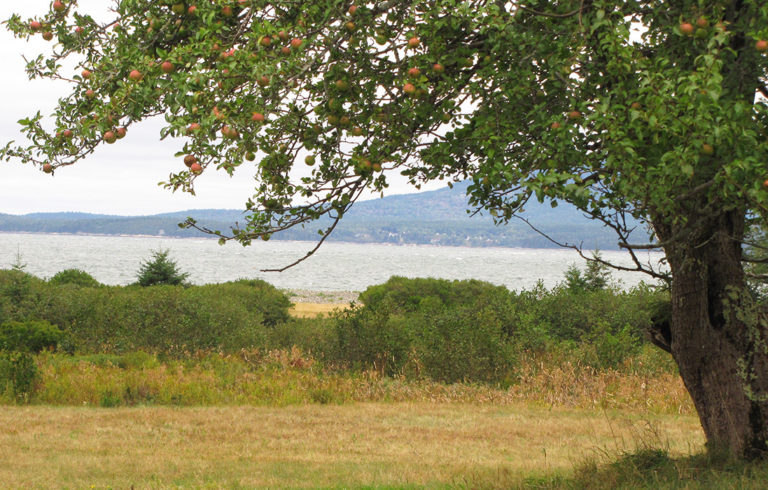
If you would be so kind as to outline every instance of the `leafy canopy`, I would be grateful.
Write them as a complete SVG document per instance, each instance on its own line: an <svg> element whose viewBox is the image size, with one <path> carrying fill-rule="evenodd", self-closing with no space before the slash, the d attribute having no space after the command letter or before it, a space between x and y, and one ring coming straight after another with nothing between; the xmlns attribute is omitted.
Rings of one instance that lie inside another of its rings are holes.
<svg viewBox="0 0 768 490"><path fill-rule="evenodd" d="M167 120L161 136L179 138L179 171L166 182L169 189L192 191L196 175L217 168L230 173L244 167L256 175L256 189L246 206L251 215L245 225L233 230L233 237L245 243L295 225L305 226L324 214L339 219L365 189L384 190L391 172L403 173L416 185L431 179L471 179L472 205L488 207L500 222L508 220L531 198L568 201L616 230L621 244L628 246L628 214L662 228L696 227L695 216L738 209L751 217L764 217L768 200L765 163L768 150L766 104L754 94L763 91L768 60L759 41L768 38L768 3L759 0L662 2L656 1L582 0L507 2L449 0L361 2L330 0L271 2L260 0L115 0L113 20L99 24L72 0L61 0L32 20L13 16L6 24L17 36L52 36L52 52L29 61L29 76L70 79L73 91L61 101L49 126L39 114L22 122L30 145L4 147L0 156L37 164L52 173L90 154L97 145L116 141L132 123L159 114ZM80 64L76 74L62 68L65 57ZM332 230L335 223L319 231L322 239ZM686 239L671 231L670 239ZM636 269L647 268L636 259Z"/></svg>

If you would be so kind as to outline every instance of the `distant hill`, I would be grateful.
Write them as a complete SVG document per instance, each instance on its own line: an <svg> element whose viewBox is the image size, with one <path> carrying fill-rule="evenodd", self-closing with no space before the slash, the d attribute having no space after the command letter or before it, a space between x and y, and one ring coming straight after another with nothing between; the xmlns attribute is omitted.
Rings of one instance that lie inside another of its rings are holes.
<svg viewBox="0 0 768 490"><path fill-rule="evenodd" d="M494 226L490 216L480 214L470 217L466 211L468 207L466 192L468 183L461 183L448 188L412 194L396 195L356 203L328 240L367 243L420 244L475 246L494 246L536 248L548 248L556 246L517 219L504 226ZM195 230L180 229L177 225L188 217L194 217L201 225L225 232L236 222L245 223L242 210L202 209L145 216L119 216L64 212L18 215L0 214L0 232L24 232L123 235L154 235L180 237L194 237L207 236ZM548 204L533 202L528 204L523 216L555 239L572 243L583 243L585 248L616 249L616 239L613 232L586 218L573 206L562 204L554 209ZM291 229L273 236L277 240L317 240L317 232L323 223L314 223L303 229Z"/></svg>

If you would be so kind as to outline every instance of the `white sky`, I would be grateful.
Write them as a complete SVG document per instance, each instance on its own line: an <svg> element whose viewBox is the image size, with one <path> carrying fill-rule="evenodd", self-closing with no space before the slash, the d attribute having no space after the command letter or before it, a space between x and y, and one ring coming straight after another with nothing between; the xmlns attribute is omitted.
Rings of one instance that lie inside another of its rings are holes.
<svg viewBox="0 0 768 490"><path fill-rule="evenodd" d="M196 196L168 191L157 185L184 164L173 154L181 147L180 142L169 139L161 142L158 135L163 122L150 120L130 127L126 138L113 145L103 145L91 156L75 165L57 170L54 176L44 174L36 167L15 162L0 162L0 213L19 214L35 212L79 211L109 214L138 215L203 208L227 208L242 209L253 188L252 176L243 165L232 179L224 172L207 171L196 180ZM8 140L23 141L17 121L40 110L43 115L50 114L58 99L69 91L67 83L27 79L22 53L31 58L50 49L51 44L36 36L30 42L14 38L4 26L0 26L0 58L4 67L0 83L0 142L3 147ZM50 0L28 0L24 2L0 1L0 20L6 20L16 12L25 19L42 14L50 8ZM107 9L113 2L106 0L79 0L79 10L100 18L109 17ZM415 191L402 181L392 182L388 195ZM442 187L441 182L428 188Z"/></svg>

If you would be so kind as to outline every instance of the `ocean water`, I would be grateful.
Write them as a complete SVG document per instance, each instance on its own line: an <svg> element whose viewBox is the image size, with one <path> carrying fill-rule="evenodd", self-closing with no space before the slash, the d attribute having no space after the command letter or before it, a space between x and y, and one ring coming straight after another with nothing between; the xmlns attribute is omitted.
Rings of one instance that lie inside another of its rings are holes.
<svg viewBox="0 0 768 490"><path fill-rule="evenodd" d="M393 275L453 279L478 279L505 286L513 290L529 289L541 280L546 287L552 287L563 280L564 273L570 265L584 266L585 262L573 250L551 249L441 247L421 245L405 245L338 243L325 243L312 257L284 272L262 272L263 269L280 268L300 258L315 246L312 242L284 241L255 242L247 248L233 242L223 246L211 239L179 239L154 237L0 233L0 268L8 268L19 260L26 265L24 270L45 279L64 269L75 268L84 270L105 284L124 285L135 281L137 272L142 262L150 258L153 251L167 249L182 270L190 273L190 281L196 284L215 283L244 278L261 278L280 288L331 291L347 290L360 291L371 285L382 283ZM652 283L652 278L644 274L613 271L612 276L626 288L643 281ZM628 253L604 250L600 255L618 264L627 265L631 263ZM644 260L657 267L662 254L644 254Z"/></svg>

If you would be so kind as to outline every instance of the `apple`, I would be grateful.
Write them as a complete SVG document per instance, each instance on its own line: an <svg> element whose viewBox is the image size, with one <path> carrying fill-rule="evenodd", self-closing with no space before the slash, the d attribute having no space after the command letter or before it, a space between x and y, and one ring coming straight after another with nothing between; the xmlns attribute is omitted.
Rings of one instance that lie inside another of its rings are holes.
<svg viewBox="0 0 768 490"><path fill-rule="evenodd" d="M348 87L348 85L347 81L343 80L337 80L335 83L336 88L343 91L347 89Z"/></svg>
<svg viewBox="0 0 768 490"><path fill-rule="evenodd" d="M221 10L222 15L226 16L227 17L231 16L233 13L233 11L231 7L229 6L224 6Z"/></svg>
<svg viewBox="0 0 768 490"><path fill-rule="evenodd" d="M261 38L260 43L263 47L269 47L271 44L271 37L267 36L265 36Z"/></svg>
<svg viewBox="0 0 768 490"><path fill-rule="evenodd" d="M69 129L67 129L62 132L62 136L66 139L71 139L73 136L73 132Z"/></svg>
<svg viewBox="0 0 768 490"><path fill-rule="evenodd" d="M407 72L408 76L412 78L416 78L420 76L422 74L421 73L420 69L416 67L411 67Z"/></svg>
<svg viewBox="0 0 768 490"><path fill-rule="evenodd" d="M85 91L85 96L90 99L96 98L95 97L95 91L91 89L89 89Z"/></svg>
<svg viewBox="0 0 768 490"><path fill-rule="evenodd" d="M61 1L57 0L55 1L54 1L52 6L54 11L59 12L61 12L65 10L65 6Z"/></svg>
<svg viewBox="0 0 768 490"><path fill-rule="evenodd" d="M86 69L84 69L81 73L82 78L85 79L90 79L92 72Z"/></svg>
<svg viewBox="0 0 768 490"><path fill-rule="evenodd" d="M685 35L692 35L694 32L694 27L692 24L685 22L686 23L681 23L679 27L680 31Z"/></svg>
<svg viewBox="0 0 768 490"><path fill-rule="evenodd" d="M371 165L372 170L376 172L380 172L382 170L382 166L380 163L376 162Z"/></svg>
<svg viewBox="0 0 768 490"><path fill-rule="evenodd" d="M277 36L281 41L282 42L287 42L289 38L289 37L288 33L284 30L280 30L277 34Z"/></svg>
<svg viewBox="0 0 768 490"><path fill-rule="evenodd" d="M412 95L416 93L416 88L413 84L409 83L407 83L403 86L403 90L407 95Z"/></svg>
<svg viewBox="0 0 768 490"><path fill-rule="evenodd" d="M553 122L550 127L552 130L556 130L560 128L561 126L559 122Z"/></svg>
<svg viewBox="0 0 768 490"><path fill-rule="evenodd" d="M262 87L266 87L268 86L270 81L268 76L264 75L257 80L258 85Z"/></svg>
<svg viewBox="0 0 768 490"><path fill-rule="evenodd" d="M257 112L253 112L252 117L252 121L262 123L260 122L264 122L265 118L265 116L261 113Z"/></svg>
<svg viewBox="0 0 768 490"><path fill-rule="evenodd" d="M637 110L641 109L642 106L641 105L639 102L635 101L630 106L632 109Z"/></svg>
<svg viewBox="0 0 768 490"><path fill-rule="evenodd" d="M140 71L136 70L132 70L129 74L129 79L135 82L136 82L140 81L142 77L142 73Z"/></svg>
<svg viewBox="0 0 768 490"><path fill-rule="evenodd" d="M339 121L339 120L338 116L333 115L329 115L327 118L327 122L332 125L337 125Z"/></svg>
<svg viewBox="0 0 768 490"><path fill-rule="evenodd" d="M29 24L29 28L34 31L38 31L42 28L42 24L38 21L31 21Z"/></svg>
<svg viewBox="0 0 768 490"><path fill-rule="evenodd" d="M188 14L193 15L195 15L197 8L196 6L192 5L187 10Z"/></svg>
<svg viewBox="0 0 768 490"><path fill-rule="evenodd" d="M305 164L309 166L314 165L316 161L316 157L313 155L309 155L305 157Z"/></svg>
<svg viewBox="0 0 768 490"><path fill-rule="evenodd" d="M173 72L174 70L174 65L169 61L164 61L161 65L161 69L163 73L169 74Z"/></svg>
<svg viewBox="0 0 768 490"><path fill-rule="evenodd" d="M357 10L357 6L353 4L348 8L348 12L350 15L354 15L355 14Z"/></svg>
<svg viewBox="0 0 768 490"><path fill-rule="evenodd" d="M349 117L347 116L342 116L339 120L339 124L343 126L345 126L349 125L351 121Z"/></svg>
<svg viewBox="0 0 768 490"><path fill-rule="evenodd" d="M349 31L351 32L355 30L356 26L357 25L353 22L350 21L345 24L345 28Z"/></svg>
<svg viewBox="0 0 768 490"><path fill-rule="evenodd" d="M419 46L420 44L420 40L419 38L414 36L409 39L408 40L407 44L409 48L415 48Z"/></svg>
<svg viewBox="0 0 768 490"><path fill-rule="evenodd" d="M755 45L756 50L760 52L764 52L768 51L768 41L762 40L758 40Z"/></svg>
<svg viewBox="0 0 768 490"><path fill-rule="evenodd" d="M44 172L49 174L52 173L53 169L53 166L49 163L47 163L43 165L43 170Z"/></svg>
<svg viewBox="0 0 768 490"><path fill-rule="evenodd" d="M581 114L579 111L576 110L569 112L568 115L567 115L570 120L577 120L581 118Z"/></svg>
<svg viewBox="0 0 768 490"><path fill-rule="evenodd" d="M125 127L121 127L116 129L116 135L117 139L122 139L126 136L127 130Z"/></svg>
<svg viewBox="0 0 768 490"><path fill-rule="evenodd" d="M283 46L282 48L281 46L280 52L281 54L286 55L286 56L291 54L291 48L288 46Z"/></svg>
<svg viewBox="0 0 768 490"><path fill-rule="evenodd" d="M299 49L302 45L303 44L303 40L298 38L293 38L290 43L292 49Z"/></svg>
<svg viewBox="0 0 768 490"><path fill-rule="evenodd" d="M75 28L74 31L76 35L82 35L84 31L85 30L81 27L79 26Z"/></svg>
<svg viewBox="0 0 768 490"><path fill-rule="evenodd" d="M443 73L445 68L444 67L443 65L439 63L435 63L432 67L433 71L434 71L437 73Z"/></svg>
<svg viewBox="0 0 768 490"><path fill-rule="evenodd" d="M171 8L171 9L174 14L181 15L185 12L185 7L183 3L174 3Z"/></svg>
<svg viewBox="0 0 768 490"><path fill-rule="evenodd" d="M768 189L768 180L767 178L764 182L763 180L763 184L762 184L764 189Z"/></svg>
<svg viewBox="0 0 768 490"><path fill-rule="evenodd" d="M714 147L707 143L702 144L702 145L700 150L702 155L710 156L714 154Z"/></svg>
<svg viewBox="0 0 768 490"><path fill-rule="evenodd" d="M197 122L193 122L188 126L187 130L187 134L191 134L201 129L201 125Z"/></svg>
<svg viewBox="0 0 768 490"><path fill-rule="evenodd" d="M52 32L48 31L44 32L43 32L42 36L44 40L49 41L53 40L53 36Z"/></svg>
<svg viewBox="0 0 768 490"><path fill-rule="evenodd" d="M191 167L193 164L197 162L197 158L193 155L189 154L183 158L184 163L187 167Z"/></svg>
<svg viewBox="0 0 768 490"><path fill-rule="evenodd" d="M351 133L355 136L361 136L363 133L363 129L358 126L356 126L352 128Z"/></svg>
<svg viewBox="0 0 768 490"><path fill-rule="evenodd" d="M203 169L202 168L200 164L195 162L196 163L192 163L189 167L190 172L196 175L197 175L201 174Z"/></svg>
<svg viewBox="0 0 768 490"><path fill-rule="evenodd" d="M700 28L704 28L708 27L709 24L707 19L703 15L696 20L696 25Z"/></svg>
<svg viewBox="0 0 768 490"><path fill-rule="evenodd" d="M113 144L116 140L117 139L115 133L112 131L106 131L103 135L103 140L105 141L109 144Z"/></svg>
<svg viewBox="0 0 768 490"><path fill-rule="evenodd" d="M245 155L245 159L248 161L254 161L256 156L254 153L249 151Z"/></svg>

